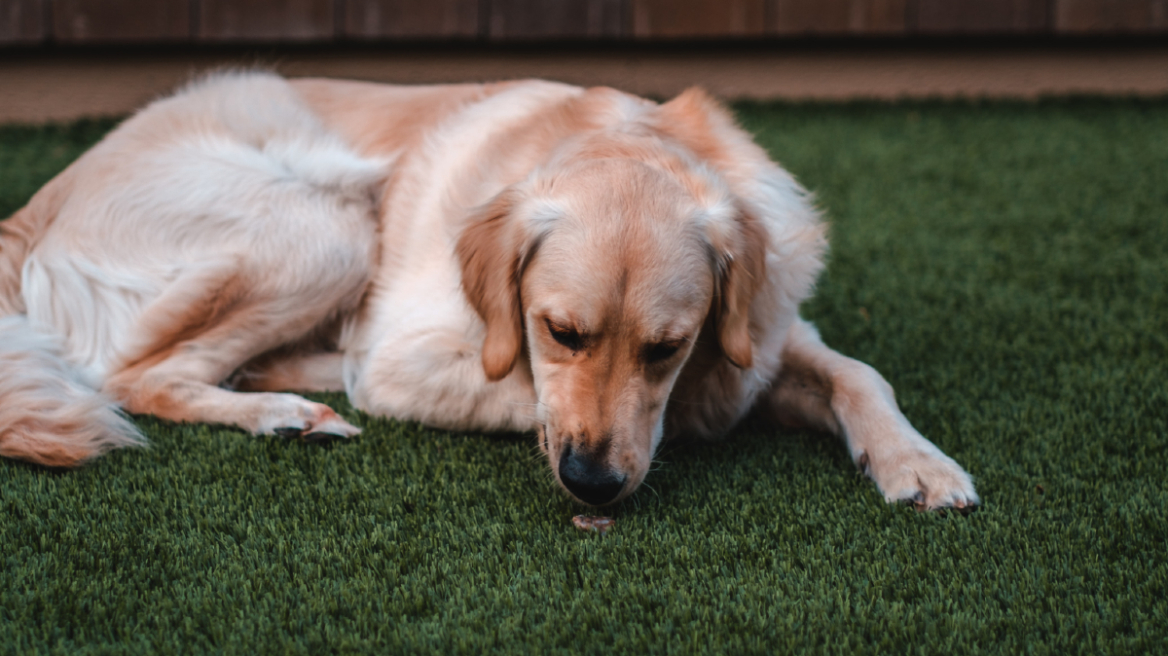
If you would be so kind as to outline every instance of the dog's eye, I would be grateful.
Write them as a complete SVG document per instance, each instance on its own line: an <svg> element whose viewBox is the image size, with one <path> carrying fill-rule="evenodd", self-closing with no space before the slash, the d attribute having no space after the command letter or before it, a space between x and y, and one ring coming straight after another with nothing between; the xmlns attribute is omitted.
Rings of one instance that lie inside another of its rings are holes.
<svg viewBox="0 0 1168 656"><path fill-rule="evenodd" d="M567 328L554 324L549 320L545 320L550 334L556 342L568 348L574 352L582 349L584 342L583 338L575 328Z"/></svg>
<svg viewBox="0 0 1168 656"><path fill-rule="evenodd" d="M643 356L645 361L650 364L654 364L662 362L672 357L680 349L680 344L671 342L663 342L661 343L651 344L646 346L643 352Z"/></svg>

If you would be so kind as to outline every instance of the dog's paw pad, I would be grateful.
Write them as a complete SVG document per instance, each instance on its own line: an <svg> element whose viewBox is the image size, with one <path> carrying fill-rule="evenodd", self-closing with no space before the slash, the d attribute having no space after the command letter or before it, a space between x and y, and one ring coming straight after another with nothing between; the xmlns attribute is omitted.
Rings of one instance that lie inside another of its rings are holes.
<svg viewBox="0 0 1168 656"><path fill-rule="evenodd" d="M300 439L305 442L314 443L325 443L340 439L346 439L348 436L324 432L310 432L300 436Z"/></svg>
<svg viewBox="0 0 1168 656"><path fill-rule="evenodd" d="M281 427L273 429L274 434L285 439L290 439L299 438L303 432L304 428L290 427Z"/></svg>

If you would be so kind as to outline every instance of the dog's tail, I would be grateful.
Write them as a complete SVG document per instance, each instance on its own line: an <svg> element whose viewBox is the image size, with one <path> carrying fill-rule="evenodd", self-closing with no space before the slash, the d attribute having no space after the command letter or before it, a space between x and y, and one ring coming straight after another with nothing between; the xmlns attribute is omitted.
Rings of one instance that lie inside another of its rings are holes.
<svg viewBox="0 0 1168 656"><path fill-rule="evenodd" d="M8 219L0 222L0 455L50 466L75 466L113 448L145 444L145 440L112 401L85 385L74 368L65 360L56 338L36 330L28 321L21 293L21 269L29 254L59 211L69 187L70 172L66 171L48 184L24 208Z"/></svg>

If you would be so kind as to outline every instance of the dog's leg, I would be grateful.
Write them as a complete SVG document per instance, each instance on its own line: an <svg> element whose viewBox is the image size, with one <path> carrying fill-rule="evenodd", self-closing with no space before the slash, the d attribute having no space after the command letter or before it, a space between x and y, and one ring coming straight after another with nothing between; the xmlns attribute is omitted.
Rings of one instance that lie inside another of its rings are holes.
<svg viewBox="0 0 1168 656"><path fill-rule="evenodd" d="M794 426L804 426L835 433L845 439L854 462L875 482L887 501L913 502L918 508L967 508L977 504L979 500L969 475L955 462L913 428L897 406L891 386L870 366L839 354L825 346L812 326L800 319L791 329L784 344L781 369L767 401L769 408L782 423Z"/></svg>
<svg viewBox="0 0 1168 656"><path fill-rule="evenodd" d="M270 392L281 391L324 392L345 391L343 372L343 354L338 352L319 352L315 353L281 355L261 358L247 365L232 378L232 387L238 391Z"/></svg>
<svg viewBox="0 0 1168 656"><path fill-rule="evenodd" d="M247 361L282 336L279 325L263 325L256 322L254 313L239 312L194 338L177 343L154 354L111 376L103 388L131 412L154 415L176 421L217 423L235 425L254 434L277 434L312 439L330 436L353 436L360 430L346 422L329 407L291 394L233 392L217 386L243 362ZM277 317L273 324L279 324L283 318Z"/></svg>

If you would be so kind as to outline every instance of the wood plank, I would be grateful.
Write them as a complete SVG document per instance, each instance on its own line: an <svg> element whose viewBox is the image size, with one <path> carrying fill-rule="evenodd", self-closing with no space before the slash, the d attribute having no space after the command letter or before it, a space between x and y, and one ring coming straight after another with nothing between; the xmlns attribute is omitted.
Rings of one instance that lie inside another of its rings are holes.
<svg viewBox="0 0 1168 656"><path fill-rule="evenodd" d="M619 37L627 33L625 22L626 0L490 0L488 27L488 37L494 40L576 38L608 38Z"/></svg>
<svg viewBox="0 0 1168 656"><path fill-rule="evenodd" d="M52 34L56 41L69 43L168 41L188 41L191 37L191 0L51 0Z"/></svg>
<svg viewBox="0 0 1168 656"><path fill-rule="evenodd" d="M906 32L907 24L908 0L774 0L772 32L782 35L813 34L898 34Z"/></svg>
<svg viewBox="0 0 1168 656"><path fill-rule="evenodd" d="M1094 34L1156 32L1168 31L1168 0L1054 0L1054 31L1060 33L1090 33Z"/></svg>
<svg viewBox="0 0 1168 656"><path fill-rule="evenodd" d="M1085 48L1070 39L1035 47L1019 44L988 48L983 44L912 42L890 48L885 44L841 42L780 48L763 43L727 48L650 48L629 44L600 49L533 47L520 54L509 48L435 48L430 46L394 48L391 57L382 48L303 48L281 51L278 69L293 77L343 77L391 83L420 84L543 77L583 86L607 85L654 98L668 98L695 84L722 98L845 101L859 98L891 100L910 98L1034 98L1082 93L1163 98L1168 92L1168 47L1133 47L1115 42ZM75 48L57 52L45 50L0 58L0 122L42 123L91 116L124 116L189 80L191 72L240 63L237 49L165 49L145 57L135 51Z"/></svg>
<svg viewBox="0 0 1168 656"><path fill-rule="evenodd" d="M1048 31L1050 26L1049 0L917 0L915 32L926 34L979 34L1038 33Z"/></svg>
<svg viewBox="0 0 1168 656"><path fill-rule="evenodd" d="M332 0L210 0L199 0L198 38L207 41L325 41L335 38L335 6Z"/></svg>
<svg viewBox="0 0 1168 656"><path fill-rule="evenodd" d="M758 37L766 33L766 0L632 0L632 33L637 38L740 37Z"/></svg>
<svg viewBox="0 0 1168 656"><path fill-rule="evenodd" d="M41 0L0 0L0 44L33 44L44 41L48 34L45 21L45 15L46 4Z"/></svg>
<svg viewBox="0 0 1168 656"><path fill-rule="evenodd" d="M479 0L346 0L344 36L371 39L385 37L443 37L472 38L478 35L479 19Z"/></svg>

